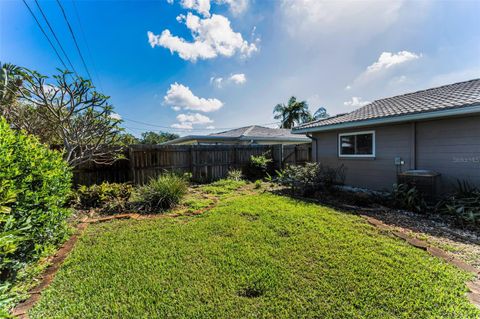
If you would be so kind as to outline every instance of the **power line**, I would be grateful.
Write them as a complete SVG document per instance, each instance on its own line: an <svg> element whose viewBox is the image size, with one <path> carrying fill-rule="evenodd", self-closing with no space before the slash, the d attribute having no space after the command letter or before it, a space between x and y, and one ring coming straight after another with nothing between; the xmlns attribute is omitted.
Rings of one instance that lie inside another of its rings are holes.
<svg viewBox="0 0 480 319"><path fill-rule="evenodd" d="M93 66L93 70L97 79L101 90L104 91L102 83L98 73L97 70L96 64L92 54L91 53L90 47L88 43L80 17L76 4L76 0L73 0L72 2L77 20L79 25L82 36L83 39L87 48L87 52L91 61Z"/></svg>
<svg viewBox="0 0 480 319"><path fill-rule="evenodd" d="M71 68L77 76L79 76L78 75L73 65L64 49L54 31L47 18L39 4L37 0L35 0L35 2L48 27L53 35L56 41L67 60Z"/></svg>
<svg viewBox="0 0 480 319"><path fill-rule="evenodd" d="M58 4L61 10L65 20L68 26L70 33L71 34L75 44L77 51L79 54L85 69L89 77L93 84L93 79L89 71L87 66L80 49L73 30L69 22L65 11L62 5L59 0L57 0L57 4Z"/></svg>
<svg viewBox="0 0 480 319"><path fill-rule="evenodd" d="M122 117L122 119L127 121L144 125L153 127L175 131L189 132L194 131L202 131L223 130L228 130L237 129L241 127L217 127L213 129L202 128L198 128L190 130L184 129L176 129L168 126L164 126L145 122ZM269 125L278 124L281 122L269 122L271 123L256 124L261 126L264 125Z"/></svg>
<svg viewBox="0 0 480 319"><path fill-rule="evenodd" d="M30 7L25 0L22 0L28 9L30 13L36 22L41 31L49 43L52 48L55 52L57 57L58 58L65 69L69 69L68 68L61 57L57 50L48 36Z"/></svg>

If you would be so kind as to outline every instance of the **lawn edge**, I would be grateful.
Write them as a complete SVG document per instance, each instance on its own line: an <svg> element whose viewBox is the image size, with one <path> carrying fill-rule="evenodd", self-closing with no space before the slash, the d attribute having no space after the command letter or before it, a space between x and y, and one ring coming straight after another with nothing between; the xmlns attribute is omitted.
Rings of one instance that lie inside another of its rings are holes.
<svg viewBox="0 0 480 319"><path fill-rule="evenodd" d="M76 243L90 224L93 224L123 219L144 220L164 218L173 218L185 216L186 217L200 215L212 209L218 205L219 199L213 196L210 198L214 201L209 206L195 211L183 214L174 213L164 214L151 214L143 215L136 213L132 213L112 215L98 218L89 218L87 217L81 220L74 233L58 250L54 255L49 266L43 271L39 278L41 279L40 283L33 288L28 293L29 297L15 306L11 312L12 316L19 319L29 319L28 313L37 303L40 300L42 291L48 287L54 279L56 274L65 260L73 249Z"/></svg>
<svg viewBox="0 0 480 319"><path fill-rule="evenodd" d="M469 301L478 308L480 309L480 270L454 257L449 255L442 249L432 246L425 241L411 236L405 231L395 229L394 227L390 226L375 218L365 215L358 215L366 220L369 224L377 228L381 231L387 232L394 235L394 236L403 240L411 246L427 251L431 255L441 259L448 263L457 267L466 272L473 274L476 277L472 280L467 282L466 285L469 291L467 295Z"/></svg>

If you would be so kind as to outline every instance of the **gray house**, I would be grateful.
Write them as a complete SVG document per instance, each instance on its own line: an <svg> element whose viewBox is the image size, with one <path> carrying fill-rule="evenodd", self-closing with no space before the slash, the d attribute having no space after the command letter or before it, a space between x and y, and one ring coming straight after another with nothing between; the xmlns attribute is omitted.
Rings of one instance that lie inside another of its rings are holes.
<svg viewBox="0 0 480 319"><path fill-rule="evenodd" d="M292 134L289 129L276 129L255 125L249 126L208 135L190 135L182 137L163 143L163 145L182 145L191 144L195 145L222 144L249 145L254 144L258 145L287 144L293 144L310 143L311 139L304 135Z"/></svg>
<svg viewBox="0 0 480 319"><path fill-rule="evenodd" d="M306 123L293 129L292 133L307 134L312 137L312 159L329 166L336 167L342 164L346 167L346 184L359 187L377 190L390 189L397 180L397 176L408 170L429 170L441 174L437 178L440 192L450 191L458 180L465 180L480 187L480 78L397 96L377 100L350 113Z"/></svg>

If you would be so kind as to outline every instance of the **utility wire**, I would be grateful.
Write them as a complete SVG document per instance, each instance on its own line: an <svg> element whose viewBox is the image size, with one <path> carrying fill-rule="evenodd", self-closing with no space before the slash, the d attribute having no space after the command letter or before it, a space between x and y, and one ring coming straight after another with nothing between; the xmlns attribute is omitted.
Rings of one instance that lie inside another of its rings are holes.
<svg viewBox="0 0 480 319"><path fill-rule="evenodd" d="M69 69L68 68L61 57L57 50L48 36L43 28L35 15L30 7L25 0L22 0L28 9L30 13L36 22L41 31L47 40L54 51L55 51L56 55L65 69Z"/></svg>
<svg viewBox="0 0 480 319"><path fill-rule="evenodd" d="M67 54L64 49L57 36L51 25L48 20L37 0L35 0L36 6L37 6L47 25L54 37L57 43L67 60L71 68L78 77L78 74L75 69Z"/></svg>
<svg viewBox="0 0 480 319"><path fill-rule="evenodd" d="M93 70L97 79L101 90L104 91L102 83L98 73L97 70L96 64L92 54L91 53L90 47L88 43L80 17L76 4L76 0L72 0L72 2L77 20L79 25L82 36L83 39L87 48L87 52L91 61L93 66Z"/></svg>
<svg viewBox="0 0 480 319"><path fill-rule="evenodd" d="M60 1L58 0L57 0L57 4L58 4L61 10L65 20L68 26L70 32L74 41L78 54L79 54L82 61L84 67L88 75L90 80L93 84L93 79L89 71L87 66L80 49L73 30L70 24L65 11Z"/></svg>
<svg viewBox="0 0 480 319"><path fill-rule="evenodd" d="M123 120L140 124L153 127L178 131L202 131L223 130L230 130L239 128L241 127L217 127L214 129L198 128L190 130L186 130L171 128L173 127L159 125L145 122L122 117ZM269 123L257 124L258 125L269 125L278 124L281 122L273 122Z"/></svg>

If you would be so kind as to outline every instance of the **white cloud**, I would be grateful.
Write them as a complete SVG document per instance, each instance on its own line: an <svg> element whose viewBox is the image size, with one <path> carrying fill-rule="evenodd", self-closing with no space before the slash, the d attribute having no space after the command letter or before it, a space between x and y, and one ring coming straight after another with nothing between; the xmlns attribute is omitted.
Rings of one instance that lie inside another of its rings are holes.
<svg viewBox="0 0 480 319"><path fill-rule="evenodd" d="M242 84L246 83L246 78L245 74L241 73L237 74L232 74L229 79L230 80L234 83L237 84Z"/></svg>
<svg viewBox="0 0 480 319"><path fill-rule="evenodd" d="M353 98L349 101L344 102L345 107L346 106L357 107L361 107L366 105L370 103L369 101L362 101L362 98L360 97L351 97Z"/></svg>
<svg viewBox="0 0 480 319"><path fill-rule="evenodd" d="M345 90L349 90L353 87L351 85L347 85L345 88Z"/></svg>
<svg viewBox="0 0 480 319"><path fill-rule="evenodd" d="M180 5L185 9L193 10L206 17L210 17L211 0L187 0L180 0ZM241 14L246 11L249 5L249 0L212 0L213 1L217 4L221 5L224 4L228 5L230 11L233 15L237 15ZM167 0L168 4L173 4L175 0Z"/></svg>
<svg viewBox="0 0 480 319"><path fill-rule="evenodd" d="M210 79L210 83L216 87L218 88L222 88L223 87L223 83L224 81L223 77L211 77Z"/></svg>
<svg viewBox="0 0 480 319"><path fill-rule="evenodd" d="M206 116L198 113L190 113L186 114L180 114L176 117L179 123L175 123L170 126L173 128L181 129L185 129L189 130L193 129L193 125L203 125L211 123L213 123L213 120Z"/></svg>
<svg viewBox="0 0 480 319"><path fill-rule="evenodd" d="M175 123L170 126L173 128L182 129L191 130L193 129L193 125L190 123Z"/></svg>
<svg viewBox="0 0 480 319"><path fill-rule="evenodd" d="M180 3L181 6L186 9L194 10L206 17L210 17L210 0L181 0Z"/></svg>
<svg viewBox="0 0 480 319"><path fill-rule="evenodd" d="M152 47L159 46L169 49L172 54L176 52L182 59L194 62L198 59L209 59L214 58L220 55L230 57L237 53L244 57L248 57L259 49L254 43L250 43L243 39L242 35L232 30L229 19L221 15L214 14L209 18L203 19L189 12L186 17L181 15L176 18L184 23L191 32L194 41L190 42L180 37L172 35L168 29L164 30L160 35L156 35L149 31L147 33L149 42Z"/></svg>
<svg viewBox="0 0 480 319"><path fill-rule="evenodd" d="M215 126L209 125L211 126L207 126L206 129L213 130L215 129Z"/></svg>
<svg viewBox="0 0 480 319"><path fill-rule="evenodd" d="M281 5L282 11L287 20L284 25L292 36L297 37L303 37L311 41L312 34L324 34L328 35L349 34L348 38L350 42L361 41L367 38L371 38L376 34L380 33L394 23L400 17L400 10L406 1L405 0L391 1L361 1L353 0L331 1L309 0L282 0Z"/></svg>
<svg viewBox="0 0 480 319"><path fill-rule="evenodd" d="M178 110L182 109L206 112L211 112L219 109L224 105L221 101L215 98L202 98L195 96L189 88L189 87L180 84L176 83L170 85L170 89L166 92L168 93L164 96L164 102L168 105L172 106L173 110Z"/></svg>
<svg viewBox="0 0 480 319"><path fill-rule="evenodd" d="M213 120L212 120L208 117L199 113L190 113L186 114L180 114L176 117L178 121L182 123L201 124L206 124L213 123Z"/></svg>
<svg viewBox="0 0 480 319"><path fill-rule="evenodd" d="M249 0L216 0L214 1L218 4L225 4L229 5L230 9L229 8L230 11L233 15L237 15L241 14L246 11L249 5Z"/></svg>
<svg viewBox="0 0 480 319"><path fill-rule="evenodd" d="M247 79L244 73L238 73L236 74L231 74L228 78L218 77L211 77L210 79L210 83L216 87L218 88L222 88L225 84L233 83L234 84L241 85L246 83Z"/></svg>
<svg viewBox="0 0 480 319"><path fill-rule="evenodd" d="M423 54L417 54L412 52L406 51L399 51L398 53L384 52L379 56L378 60L371 65L367 67L366 73L372 73L376 72L393 67L393 66L405 63L414 60L421 58Z"/></svg>
<svg viewBox="0 0 480 319"><path fill-rule="evenodd" d="M120 114L116 113L112 113L108 116L112 119L115 120L121 120L122 118Z"/></svg>

